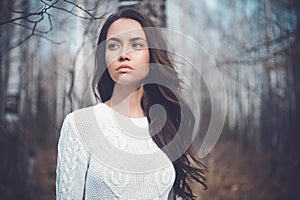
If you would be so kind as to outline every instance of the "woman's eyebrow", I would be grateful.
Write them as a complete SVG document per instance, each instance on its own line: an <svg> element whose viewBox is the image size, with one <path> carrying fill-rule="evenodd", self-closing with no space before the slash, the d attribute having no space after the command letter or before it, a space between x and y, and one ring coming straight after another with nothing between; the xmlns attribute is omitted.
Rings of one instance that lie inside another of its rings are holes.
<svg viewBox="0 0 300 200"><path fill-rule="evenodd" d="M121 42L121 40L117 38L113 37L111 38L110 38L106 41L108 41L112 40L117 42Z"/></svg>
<svg viewBox="0 0 300 200"><path fill-rule="evenodd" d="M138 40L144 40L146 43L147 41L145 38L141 37L134 37L130 39L130 43L131 42Z"/></svg>
<svg viewBox="0 0 300 200"><path fill-rule="evenodd" d="M139 40L144 40L146 43L147 41L145 38L141 37L134 37L129 40L131 42ZM112 40L113 41L120 42L121 44L121 40L119 38L113 37L106 40L108 41Z"/></svg>

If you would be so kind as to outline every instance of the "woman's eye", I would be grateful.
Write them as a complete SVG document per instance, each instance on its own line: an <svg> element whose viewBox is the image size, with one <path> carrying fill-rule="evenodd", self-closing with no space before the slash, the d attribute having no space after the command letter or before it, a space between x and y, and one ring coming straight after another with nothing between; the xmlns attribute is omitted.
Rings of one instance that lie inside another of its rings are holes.
<svg viewBox="0 0 300 200"><path fill-rule="evenodd" d="M135 43L131 46L134 48L139 48L137 49L142 48L145 46L143 44L139 43Z"/></svg>
<svg viewBox="0 0 300 200"><path fill-rule="evenodd" d="M120 46L116 44L109 44L108 47L108 49L112 49L110 50L116 49Z"/></svg>

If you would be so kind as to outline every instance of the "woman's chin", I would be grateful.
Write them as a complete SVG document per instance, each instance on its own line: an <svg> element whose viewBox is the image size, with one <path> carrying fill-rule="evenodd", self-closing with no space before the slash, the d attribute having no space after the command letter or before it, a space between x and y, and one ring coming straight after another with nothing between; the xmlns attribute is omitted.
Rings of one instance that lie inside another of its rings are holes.
<svg viewBox="0 0 300 200"><path fill-rule="evenodd" d="M138 85L147 77L148 73L139 74L133 73L121 73L123 74L119 74L115 79L114 77L114 81L116 84L123 85L129 85L127 86L134 85Z"/></svg>
<svg viewBox="0 0 300 200"><path fill-rule="evenodd" d="M138 79L135 77L128 76L125 74L123 74L122 77L118 78L120 79L115 80L115 82L116 84L122 86L120 85L125 86L134 86L139 87L141 82L145 79Z"/></svg>

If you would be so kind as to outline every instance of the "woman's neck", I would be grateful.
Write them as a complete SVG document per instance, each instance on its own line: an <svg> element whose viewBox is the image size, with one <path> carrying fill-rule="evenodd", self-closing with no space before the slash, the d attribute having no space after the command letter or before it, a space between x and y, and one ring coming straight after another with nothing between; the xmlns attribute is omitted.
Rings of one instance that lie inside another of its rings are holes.
<svg viewBox="0 0 300 200"><path fill-rule="evenodd" d="M141 99L143 95L143 90L144 92L143 86L141 86L137 89L133 87L128 87L128 85L122 85L116 84L113 93L112 97L106 102L104 102L114 110L126 116L136 118L144 117L144 113L142 108L141 105Z"/></svg>

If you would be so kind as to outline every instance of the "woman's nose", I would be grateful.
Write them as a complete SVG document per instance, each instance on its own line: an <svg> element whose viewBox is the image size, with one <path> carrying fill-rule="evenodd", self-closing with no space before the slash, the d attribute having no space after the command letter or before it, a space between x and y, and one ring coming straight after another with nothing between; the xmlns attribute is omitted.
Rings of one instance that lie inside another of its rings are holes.
<svg viewBox="0 0 300 200"><path fill-rule="evenodd" d="M127 48L123 48L123 49L120 55L119 60L120 61L126 61L124 60L130 61L131 59L130 54L129 56L130 50Z"/></svg>
<svg viewBox="0 0 300 200"><path fill-rule="evenodd" d="M124 53L120 55L119 60L120 61L127 61L125 60L130 61L131 59L131 57L126 53Z"/></svg>

